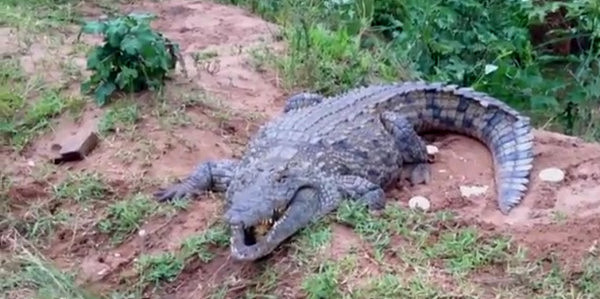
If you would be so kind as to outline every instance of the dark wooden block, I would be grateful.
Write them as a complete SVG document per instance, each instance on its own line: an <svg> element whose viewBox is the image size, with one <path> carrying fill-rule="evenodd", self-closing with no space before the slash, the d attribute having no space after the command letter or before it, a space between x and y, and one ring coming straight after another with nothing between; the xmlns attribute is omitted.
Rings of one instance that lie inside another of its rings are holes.
<svg viewBox="0 0 600 299"><path fill-rule="evenodd" d="M96 133L89 131L91 132L79 133L66 140L60 145L59 154L60 156L54 159L54 163L57 164L62 162L75 161L82 160L98 145L99 139Z"/></svg>

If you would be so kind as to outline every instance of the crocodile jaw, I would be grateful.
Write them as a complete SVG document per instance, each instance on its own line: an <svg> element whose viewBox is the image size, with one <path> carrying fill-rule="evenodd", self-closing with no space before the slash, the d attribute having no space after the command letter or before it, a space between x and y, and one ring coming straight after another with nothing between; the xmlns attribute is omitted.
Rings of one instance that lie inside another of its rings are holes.
<svg viewBox="0 0 600 299"><path fill-rule="evenodd" d="M263 257L269 254L285 240L310 223L314 219L318 217L321 206L317 190L310 188L299 189L287 207L272 225L265 235L261 237L253 236L255 240L255 244L247 244L248 234L252 231L238 224L231 226L231 238L230 242L231 250L231 254L234 259L241 261L254 261Z"/></svg>

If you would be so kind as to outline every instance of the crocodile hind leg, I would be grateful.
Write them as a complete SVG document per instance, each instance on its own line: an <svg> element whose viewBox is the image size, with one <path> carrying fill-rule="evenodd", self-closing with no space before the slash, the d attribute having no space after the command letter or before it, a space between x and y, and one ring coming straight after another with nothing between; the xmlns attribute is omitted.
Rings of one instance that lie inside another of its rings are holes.
<svg viewBox="0 0 600 299"><path fill-rule="evenodd" d="M188 196L195 195L203 191L209 191L224 192L230 184L234 171L238 164L236 160L225 160L211 161L203 162L197 165L195 170L182 181L166 188L162 188L154 193L155 198L160 202L183 198Z"/></svg>
<svg viewBox="0 0 600 299"><path fill-rule="evenodd" d="M314 93L299 93L293 95L288 98L284 107L283 111L286 113L292 110L300 109L306 107L318 104L322 102L324 98L322 95Z"/></svg>
<svg viewBox="0 0 600 299"><path fill-rule="evenodd" d="M395 143L401 154L403 164L402 167L402 177L408 177L412 185L421 184L428 184L431 178L426 145L422 139L416 132L413 125L404 117L394 112L382 112L381 117L382 123L386 129L395 139Z"/></svg>

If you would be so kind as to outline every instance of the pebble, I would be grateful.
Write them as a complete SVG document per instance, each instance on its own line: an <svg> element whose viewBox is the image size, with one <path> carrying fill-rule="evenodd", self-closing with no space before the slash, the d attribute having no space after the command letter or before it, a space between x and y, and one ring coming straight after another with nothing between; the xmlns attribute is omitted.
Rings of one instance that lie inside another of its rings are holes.
<svg viewBox="0 0 600 299"><path fill-rule="evenodd" d="M541 171L540 171L539 175L538 175L541 180L548 182L559 182L563 180L565 176L564 172L560 169L555 167L550 167L552 168L547 168Z"/></svg>
<svg viewBox="0 0 600 299"><path fill-rule="evenodd" d="M424 211L425 211L429 210L430 206L430 202L426 197L422 196L415 196L410 199L408 204L411 209L415 209L418 208Z"/></svg>
<svg viewBox="0 0 600 299"><path fill-rule="evenodd" d="M146 231L143 229L141 229L140 231L139 229L138 236L143 237L146 235Z"/></svg>
<svg viewBox="0 0 600 299"><path fill-rule="evenodd" d="M484 194L487 190L489 186L464 186L464 185L459 187L461 195L465 197L475 196Z"/></svg>
<svg viewBox="0 0 600 299"><path fill-rule="evenodd" d="M430 155L434 155L438 153L439 151L439 150L436 146L430 145L428 145L426 146L427 152Z"/></svg>

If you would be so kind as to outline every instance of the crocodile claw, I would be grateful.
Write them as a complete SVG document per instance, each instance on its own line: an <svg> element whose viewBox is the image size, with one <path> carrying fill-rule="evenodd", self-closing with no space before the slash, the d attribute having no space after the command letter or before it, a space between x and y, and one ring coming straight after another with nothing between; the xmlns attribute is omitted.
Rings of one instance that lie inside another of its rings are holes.
<svg viewBox="0 0 600 299"><path fill-rule="evenodd" d="M153 194L158 202L164 202L168 201L175 200L187 197L191 193L189 189L186 185L180 184L176 184L172 186L167 188L161 188Z"/></svg>

